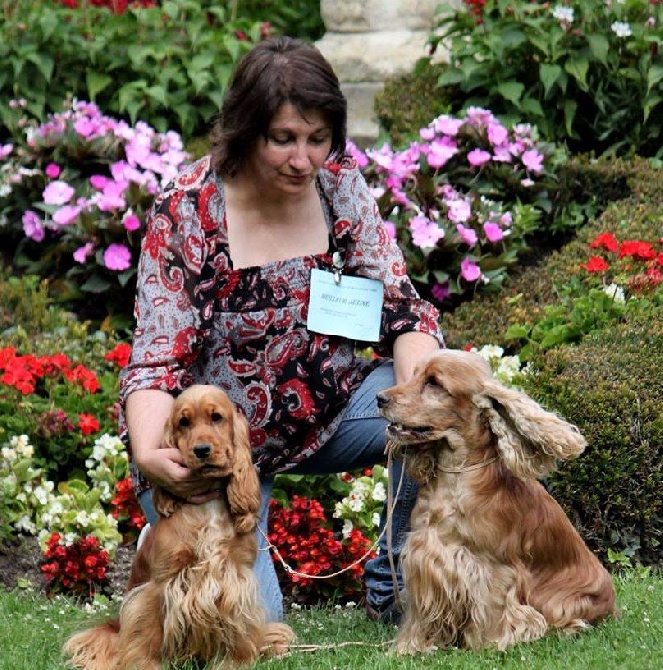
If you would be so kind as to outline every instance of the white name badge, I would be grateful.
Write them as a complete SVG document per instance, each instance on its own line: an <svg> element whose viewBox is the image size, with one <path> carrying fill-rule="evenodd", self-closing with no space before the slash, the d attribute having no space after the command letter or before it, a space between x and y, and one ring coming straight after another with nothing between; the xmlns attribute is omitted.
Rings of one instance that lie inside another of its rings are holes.
<svg viewBox="0 0 663 670"><path fill-rule="evenodd" d="M362 277L342 275L338 284L333 273L318 269L312 269L311 276L307 328L312 331L321 334L342 336L350 339L368 342L379 342L384 289L381 281Z"/></svg>

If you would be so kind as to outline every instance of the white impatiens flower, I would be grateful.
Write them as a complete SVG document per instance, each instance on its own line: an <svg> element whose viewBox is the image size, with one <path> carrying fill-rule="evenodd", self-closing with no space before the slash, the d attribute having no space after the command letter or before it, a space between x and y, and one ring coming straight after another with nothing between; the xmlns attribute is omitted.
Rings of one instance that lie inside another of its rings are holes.
<svg viewBox="0 0 663 670"><path fill-rule="evenodd" d="M612 283L603 287L603 291L616 303L625 303L625 294L623 288L618 285L614 283Z"/></svg>
<svg viewBox="0 0 663 670"><path fill-rule="evenodd" d="M622 38L628 37L632 35L632 30L629 23L619 21L615 21L611 26L612 31L619 37Z"/></svg>
<svg viewBox="0 0 663 670"><path fill-rule="evenodd" d="M376 512L374 512L372 516L372 522L373 526L378 527L379 527L381 518L380 513Z"/></svg>
<svg viewBox="0 0 663 670"><path fill-rule="evenodd" d="M554 8L552 13L554 18L564 23L572 23L574 20L574 9L571 7L561 6L559 5Z"/></svg>
<svg viewBox="0 0 663 670"><path fill-rule="evenodd" d="M377 482L373 490L372 496L373 500L377 501L382 502L386 500L387 494L385 486L383 482Z"/></svg>

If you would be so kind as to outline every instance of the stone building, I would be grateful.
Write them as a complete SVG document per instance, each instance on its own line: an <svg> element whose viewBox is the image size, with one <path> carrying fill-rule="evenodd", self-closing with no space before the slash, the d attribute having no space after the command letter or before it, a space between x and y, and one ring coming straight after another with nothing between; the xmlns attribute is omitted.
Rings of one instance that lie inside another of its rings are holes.
<svg viewBox="0 0 663 670"><path fill-rule="evenodd" d="M341 0L321 0L321 13L327 32L316 44L335 69L348 102L348 136L361 145L369 145L377 138L378 128L373 109L375 95L383 88L386 77L411 71L416 61L427 53L426 44L433 26L436 6L458 4L456 0Z"/></svg>

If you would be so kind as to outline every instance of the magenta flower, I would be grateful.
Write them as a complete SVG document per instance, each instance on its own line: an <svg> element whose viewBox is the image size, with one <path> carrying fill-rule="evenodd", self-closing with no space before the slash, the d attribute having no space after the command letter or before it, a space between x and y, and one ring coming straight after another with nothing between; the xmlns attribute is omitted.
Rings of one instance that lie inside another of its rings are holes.
<svg viewBox="0 0 663 670"><path fill-rule="evenodd" d="M461 263L461 275L465 280L469 282L473 282L477 280L481 276L481 272L479 266L471 260L466 257Z"/></svg>
<svg viewBox="0 0 663 670"><path fill-rule="evenodd" d="M487 239L491 242L494 243L498 242L503 239L504 234L501 228L498 224L488 221L483 224L483 229Z"/></svg>
<svg viewBox="0 0 663 670"><path fill-rule="evenodd" d="M13 144L9 143L8 144L0 145L0 159L4 159L12 153L14 146Z"/></svg>
<svg viewBox="0 0 663 670"><path fill-rule="evenodd" d="M105 176L101 175L94 175L89 178L91 186L97 190L102 190L108 182L109 178Z"/></svg>
<svg viewBox="0 0 663 670"><path fill-rule="evenodd" d="M491 154L484 150L478 148L468 152L467 157L469 164L473 167L479 167L487 162L491 159Z"/></svg>
<svg viewBox="0 0 663 670"><path fill-rule="evenodd" d="M52 217L54 222L61 226L67 226L74 222L81 212L81 207L77 206L65 205L55 212Z"/></svg>
<svg viewBox="0 0 663 670"><path fill-rule="evenodd" d="M22 218L23 228L27 237L37 242L42 242L45 236L45 229L41 220L37 213L31 210L24 211Z"/></svg>
<svg viewBox="0 0 663 670"><path fill-rule="evenodd" d="M478 238L476 232L472 228L468 228L459 223L456 228L463 242L471 248L477 243Z"/></svg>
<svg viewBox="0 0 663 670"><path fill-rule="evenodd" d="M462 119L453 118L447 115L441 115L431 123L437 133L452 136L456 136L460 128L464 122Z"/></svg>
<svg viewBox="0 0 663 670"><path fill-rule="evenodd" d="M131 265L131 253L128 247L123 244L113 243L112 242L104 252L103 257L106 268L110 270L121 271L128 269Z"/></svg>
<svg viewBox="0 0 663 670"><path fill-rule="evenodd" d="M456 199L447 202L448 208L447 216L452 221L456 223L462 223L468 221L471 217L472 213L470 204L463 199Z"/></svg>
<svg viewBox="0 0 663 670"><path fill-rule="evenodd" d="M441 283L437 283L432 287L431 292L436 299L441 302L450 296L449 283L448 281Z"/></svg>
<svg viewBox="0 0 663 670"><path fill-rule="evenodd" d="M53 179L57 179L61 172L61 167L55 163L49 163L45 169L45 173L48 178Z"/></svg>
<svg viewBox="0 0 663 670"><path fill-rule="evenodd" d="M135 231L139 229L141 224L140 220L137 216L132 213L127 213L129 214L125 215L122 222L124 227L127 231Z"/></svg>
<svg viewBox="0 0 663 670"><path fill-rule="evenodd" d="M106 212L126 207L126 202L123 197L124 192L128 186L128 182L118 182L109 180L104 187L101 195L98 199L96 203L99 210Z"/></svg>
<svg viewBox="0 0 663 670"><path fill-rule="evenodd" d="M435 222L431 221L426 217L422 215L418 215L409 222L409 226L412 233L412 243L421 248L434 247L440 239L444 237L444 232Z"/></svg>
<svg viewBox="0 0 663 670"><path fill-rule="evenodd" d="M389 236L391 240L396 240L396 224L390 221L386 221L385 220L384 225Z"/></svg>
<svg viewBox="0 0 663 670"><path fill-rule="evenodd" d="M49 205L63 205L70 201L75 193L75 189L65 182L57 180L48 184L41 195L45 203Z"/></svg>
<svg viewBox="0 0 663 670"><path fill-rule="evenodd" d="M533 172L541 172L543 169L543 162L544 156L539 151L535 150L528 150L523 153L521 157L522 162L525 167L529 170Z"/></svg>
<svg viewBox="0 0 663 670"><path fill-rule="evenodd" d="M74 251L73 256L74 260L80 264L84 264L89 256L93 253L94 249L94 244L91 242L89 242Z"/></svg>
<svg viewBox="0 0 663 670"><path fill-rule="evenodd" d="M508 130L499 122L494 121L488 123L488 128L487 130L488 138L492 145L497 146L504 144L508 138Z"/></svg>
<svg viewBox="0 0 663 670"><path fill-rule="evenodd" d="M427 155L428 164L435 169L439 168L446 164L451 157L458 153L458 148L456 142L448 137L434 139L430 145Z"/></svg>

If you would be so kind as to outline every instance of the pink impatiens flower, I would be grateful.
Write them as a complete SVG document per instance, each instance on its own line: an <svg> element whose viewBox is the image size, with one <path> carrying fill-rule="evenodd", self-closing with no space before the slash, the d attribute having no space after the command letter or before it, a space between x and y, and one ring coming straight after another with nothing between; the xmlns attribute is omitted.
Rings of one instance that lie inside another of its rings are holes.
<svg viewBox="0 0 663 670"><path fill-rule="evenodd" d="M528 150L523 153L521 157L522 162L525 167L529 170L533 172L541 172L543 169L543 162L544 156L539 151L535 150Z"/></svg>
<svg viewBox="0 0 663 670"><path fill-rule="evenodd" d="M134 213L128 212L124 217L122 221L124 228L128 231L135 231L139 229L141 224L140 220Z"/></svg>
<svg viewBox="0 0 663 670"><path fill-rule="evenodd" d="M91 242L89 242L74 251L73 257L76 262L80 264L84 264L89 256L93 253L94 249L94 244Z"/></svg>
<svg viewBox="0 0 663 670"><path fill-rule="evenodd" d="M460 223L468 221L472 215L470 203L463 199L459 198L447 202L448 210L447 215L450 220L456 223Z"/></svg>
<svg viewBox="0 0 663 670"><path fill-rule="evenodd" d="M74 222L79 215L82 208L78 206L65 205L55 212L52 217L54 222L61 226L67 226Z"/></svg>
<svg viewBox="0 0 663 670"><path fill-rule="evenodd" d="M412 243L421 248L434 247L440 239L444 237L444 232L435 222L431 221L426 217L422 215L418 215L411 220L409 224L412 235Z"/></svg>
<svg viewBox="0 0 663 670"><path fill-rule="evenodd" d="M460 273L463 278L464 279L469 282L473 282L477 280L481 275L481 271L478 265L471 260L466 257L461 263L461 271Z"/></svg>
<svg viewBox="0 0 663 670"><path fill-rule="evenodd" d="M494 243L498 242L503 239L504 235L502 229L498 224L488 221L483 224L483 229L487 239L491 242Z"/></svg>
<svg viewBox="0 0 663 670"><path fill-rule="evenodd" d="M428 148L427 161L430 166L435 169L439 168L445 165L451 157L452 157L459 151L455 141L447 137L441 137L433 140Z"/></svg>
<svg viewBox="0 0 663 670"><path fill-rule="evenodd" d="M46 167L44 171L46 175L49 179L57 179L61 172L61 168L58 164L54 163L49 163Z"/></svg>
<svg viewBox="0 0 663 670"><path fill-rule="evenodd" d="M124 244L112 243L108 247L104 252L103 257L105 266L110 270L121 271L128 269L131 265L131 253L128 247Z"/></svg>
<svg viewBox="0 0 663 670"><path fill-rule="evenodd" d="M463 242L471 248L477 243L478 238L476 232L471 228L466 227L461 224L457 224L456 228Z"/></svg>
<svg viewBox="0 0 663 670"><path fill-rule="evenodd" d="M75 193L75 189L65 182L63 181L57 180L48 184L43 191L42 196L45 204L50 205L63 205L69 202Z"/></svg>
<svg viewBox="0 0 663 670"><path fill-rule="evenodd" d="M491 154L484 150L478 148L468 152L467 157L469 164L473 167L479 167L487 162L491 159Z"/></svg>
<svg viewBox="0 0 663 670"><path fill-rule="evenodd" d="M27 237L37 242L42 242L45 236L45 229L41 220L37 213L31 210L27 210L22 217L23 228Z"/></svg>

